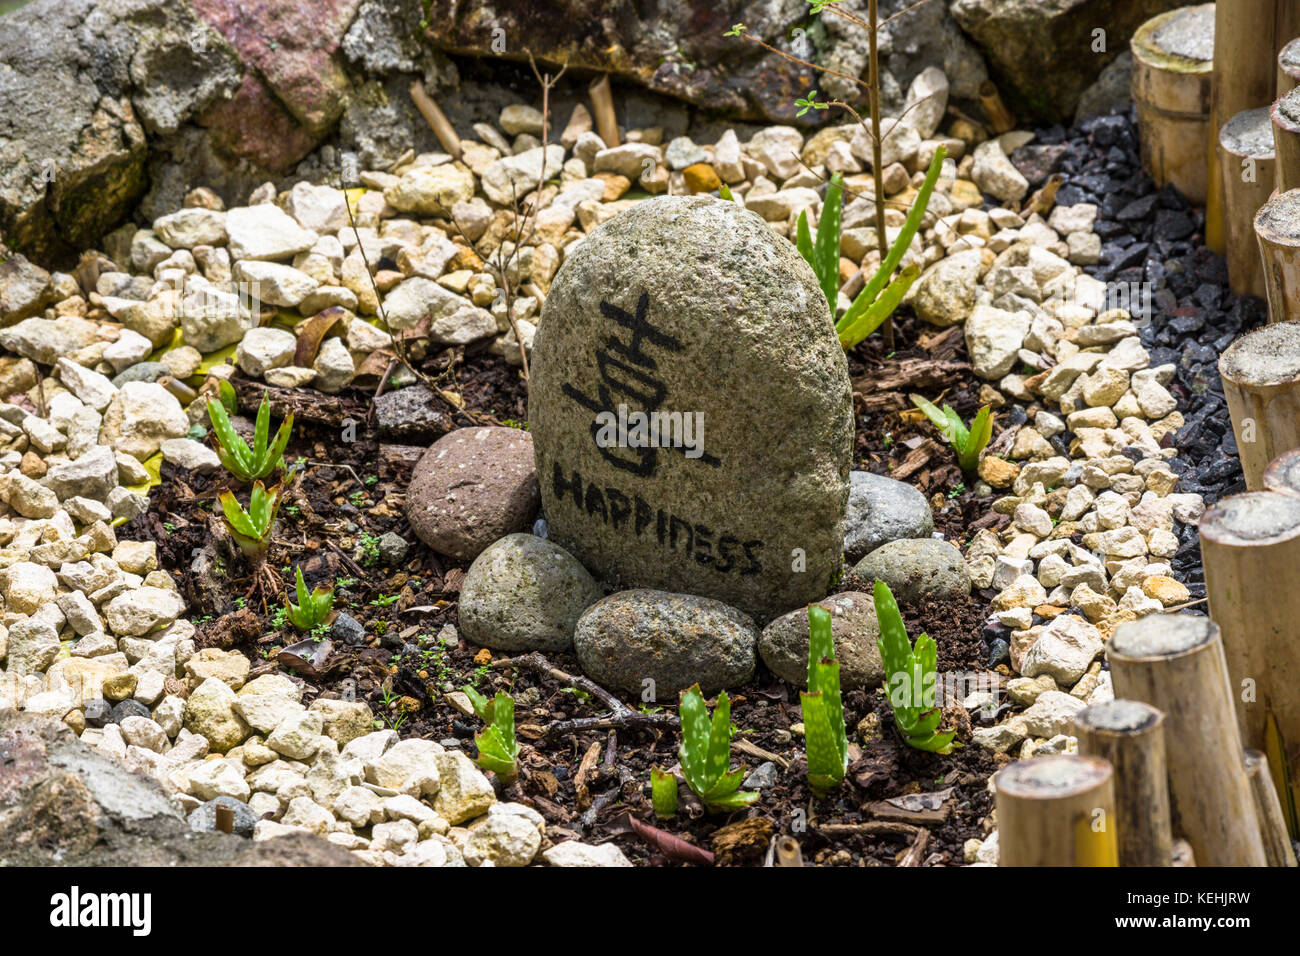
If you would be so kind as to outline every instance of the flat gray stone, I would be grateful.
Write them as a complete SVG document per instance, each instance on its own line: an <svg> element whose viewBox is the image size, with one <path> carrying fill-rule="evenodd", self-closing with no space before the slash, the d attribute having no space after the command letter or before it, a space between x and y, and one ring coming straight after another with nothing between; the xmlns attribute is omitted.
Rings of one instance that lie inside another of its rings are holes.
<svg viewBox="0 0 1300 956"><path fill-rule="evenodd" d="M592 605L579 619L573 645L584 672L602 686L618 688L641 698L649 690L653 700L672 701L677 693L699 682L705 696L746 683L754 674L757 633L752 619L737 609L711 599L647 589L618 592Z"/></svg>
<svg viewBox="0 0 1300 956"><path fill-rule="evenodd" d="M874 550L854 567L852 572L860 587L869 588L874 580L884 581L890 588L896 599L901 602L914 602L924 598L941 600L969 595L971 587L970 573L961 552L951 543L931 538L894 540Z"/></svg>
<svg viewBox="0 0 1300 956"><path fill-rule="evenodd" d="M853 471L850 475L850 487L844 544L845 555L850 562L856 562L883 544L900 539L928 537L933 530L933 518L927 499L918 489L897 480L863 471Z"/></svg>
<svg viewBox="0 0 1300 956"><path fill-rule="evenodd" d="M715 597L763 620L822 597L840 562L851 455L852 410L846 363L814 274L791 243L775 234L761 218L731 202L704 197L661 197L638 204L596 229L562 265L551 288L534 343L529 416L549 534L596 575L623 584ZM655 412L679 426L653 445L633 445L637 434L602 428L623 405L630 417Z"/></svg>

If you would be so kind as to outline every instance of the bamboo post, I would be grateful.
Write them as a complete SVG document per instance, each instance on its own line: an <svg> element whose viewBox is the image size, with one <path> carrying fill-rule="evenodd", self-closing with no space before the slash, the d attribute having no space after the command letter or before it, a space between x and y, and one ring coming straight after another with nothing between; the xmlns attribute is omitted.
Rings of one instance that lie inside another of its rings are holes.
<svg viewBox="0 0 1300 956"><path fill-rule="evenodd" d="M1300 190L1292 190L1273 197L1256 215L1254 227L1262 259L1270 322L1300 320Z"/></svg>
<svg viewBox="0 0 1300 956"><path fill-rule="evenodd" d="M1297 867L1297 862L1276 789L1270 772L1265 754L1255 749L1248 749L1243 753L1247 775L1250 780L1262 833L1266 856L1270 867Z"/></svg>
<svg viewBox="0 0 1300 956"><path fill-rule="evenodd" d="M417 79L411 83L410 95L417 108L432 130L445 151L452 156L453 160L460 160L463 151L459 136L438 105L426 91L421 80Z"/></svg>
<svg viewBox="0 0 1300 956"><path fill-rule="evenodd" d="M1278 193L1282 193L1300 187L1300 91L1293 89L1278 99L1270 109L1276 157L1276 169L1275 182Z"/></svg>
<svg viewBox="0 0 1300 956"><path fill-rule="evenodd" d="M1227 263L1231 290L1239 294L1266 296L1262 263L1254 231L1254 221L1257 213L1268 201L1275 182L1275 168L1273 128L1268 108L1241 111L1223 125L1219 133L1218 155L1224 198L1223 208Z"/></svg>
<svg viewBox="0 0 1300 956"><path fill-rule="evenodd" d="M1209 618L1182 614L1154 614L1117 627L1107 646L1116 696L1150 704L1165 713L1166 738L1174 744L1167 754L1171 816L1174 830L1188 840L1199 866L1264 866L1265 857L1253 800L1242 759L1242 750L1228 682L1227 668L1218 627Z"/></svg>
<svg viewBox="0 0 1300 956"><path fill-rule="evenodd" d="M999 866L1076 866L1101 867L1117 865L1113 775L1111 766L1098 756L1054 755L1018 761L998 772L994 778L999 835Z"/></svg>
<svg viewBox="0 0 1300 956"><path fill-rule="evenodd" d="M1300 495L1300 449L1282 453L1268 465L1264 472L1262 482L1264 489L1277 492Z"/></svg>
<svg viewBox="0 0 1300 956"><path fill-rule="evenodd" d="M608 149L620 146L620 140L610 81L607 74L603 74L589 85L589 94L598 134Z"/></svg>
<svg viewBox="0 0 1300 956"><path fill-rule="evenodd" d="M1209 508L1198 522L1210 615L1225 631L1224 647L1243 745L1265 751L1289 832L1298 833L1296 807L1300 797L1300 642L1295 631L1300 609L1300 496L1274 491L1259 491L1229 496Z"/></svg>
<svg viewBox="0 0 1300 956"><path fill-rule="evenodd" d="M1266 106L1275 100L1276 68L1274 59L1275 0L1228 0L1216 5L1211 40L1213 47L1213 85L1211 111L1211 136L1217 140L1218 132L1229 119L1244 110ZM1217 162L1211 164L1211 184L1206 202L1206 244L1214 251L1224 255L1227 249L1225 197L1220 168Z"/></svg>
<svg viewBox="0 0 1300 956"><path fill-rule="evenodd" d="M1130 43L1133 58L1132 95L1138 111L1140 147L1143 165L1159 187L1171 182L1187 199L1198 205L1206 201L1213 138L1226 118L1211 127L1212 77L1215 20L1214 3L1175 9L1150 19L1136 31Z"/></svg>
<svg viewBox="0 0 1300 956"><path fill-rule="evenodd" d="M1230 414L1247 488L1253 491L1263 488L1263 473L1270 462L1282 453L1300 447L1300 321L1277 321L1256 329L1238 338L1221 356L1218 365L1224 393Z"/></svg>
<svg viewBox="0 0 1300 956"><path fill-rule="evenodd" d="M1300 37L1287 42L1278 55L1278 66L1276 92L1276 96L1280 98L1293 89L1300 86Z"/></svg>
<svg viewBox="0 0 1300 956"><path fill-rule="evenodd" d="M1079 754L1104 758L1114 768L1114 780L1119 866L1171 866L1173 856L1163 713L1147 704L1128 700L1113 700L1082 709L1074 718Z"/></svg>
<svg viewBox="0 0 1300 956"><path fill-rule="evenodd" d="M1300 5L1294 0L1275 0L1275 13L1273 39L1275 53L1279 53L1293 40L1300 36ZM1280 96L1283 91L1275 89L1275 95Z"/></svg>

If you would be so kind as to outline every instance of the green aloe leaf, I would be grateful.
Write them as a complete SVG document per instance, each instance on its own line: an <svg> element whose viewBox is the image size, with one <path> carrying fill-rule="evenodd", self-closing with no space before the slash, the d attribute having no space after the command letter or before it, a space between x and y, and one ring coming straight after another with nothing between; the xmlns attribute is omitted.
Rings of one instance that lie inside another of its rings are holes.
<svg viewBox="0 0 1300 956"><path fill-rule="evenodd" d="M707 781L711 784L725 776L730 765L730 743L731 739L730 706L728 695L724 692L719 693L712 717L712 723L705 776Z"/></svg>
<svg viewBox="0 0 1300 956"><path fill-rule="evenodd" d="M222 507L226 520L233 530L250 537L259 537L250 517L240 504L232 492L227 491L219 494L219 501Z"/></svg>
<svg viewBox="0 0 1300 956"><path fill-rule="evenodd" d="M842 203L842 183L839 173L831 175L819 222L814 253L815 268L833 318L838 296Z"/></svg>
<svg viewBox="0 0 1300 956"><path fill-rule="evenodd" d="M959 456L959 465L966 473L974 473L978 468L980 457L991 439L992 419L990 406L985 406L980 409L972 423L966 443Z"/></svg>
<svg viewBox="0 0 1300 956"><path fill-rule="evenodd" d="M893 314L911 286L920 275L919 267L912 263L902 271L877 299L864 306L863 310L855 313L855 308L859 301L867 302L862 293L836 326L842 349L851 349L870 335Z"/></svg>
<svg viewBox="0 0 1300 956"><path fill-rule="evenodd" d="M471 685L464 685L461 690L470 700L473 709L478 718L486 723L490 722L489 709L490 703L488 699Z"/></svg>
<svg viewBox="0 0 1300 956"><path fill-rule="evenodd" d="M678 784L676 778L673 774L654 766L651 770L651 787L652 803L656 817L660 819L669 819L676 816L678 805Z"/></svg>
<svg viewBox="0 0 1300 956"><path fill-rule="evenodd" d="M207 405L210 421L218 440L218 453L223 465L230 473L244 481L253 480L250 473L251 463L251 452L244 440L238 435L231 424L225 407L220 401L209 399Z"/></svg>
<svg viewBox="0 0 1300 956"><path fill-rule="evenodd" d="M681 694L679 705L679 716L681 724L682 740L679 750L679 757L687 783L696 792L707 788L706 778L708 759L710 728L704 698L697 684Z"/></svg>
<svg viewBox="0 0 1300 956"><path fill-rule="evenodd" d="M813 240L811 234L806 210L802 210L797 218L796 233L796 247L807 263L817 272L817 266L815 257Z"/></svg>
<svg viewBox="0 0 1300 956"><path fill-rule="evenodd" d="M263 477L264 473L260 473L261 466L265 460L266 456L270 419L270 408L269 395L265 393L263 399L259 406L255 424L252 460L253 466L260 472L253 477Z"/></svg>

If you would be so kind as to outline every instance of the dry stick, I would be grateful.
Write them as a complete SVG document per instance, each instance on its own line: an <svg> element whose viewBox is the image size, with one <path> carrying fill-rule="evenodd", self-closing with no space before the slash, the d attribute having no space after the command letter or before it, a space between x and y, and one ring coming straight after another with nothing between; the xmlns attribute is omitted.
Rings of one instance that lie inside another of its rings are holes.
<svg viewBox="0 0 1300 956"><path fill-rule="evenodd" d="M1167 738L1178 742L1178 747L1167 754L1172 827L1191 844L1198 866L1264 866L1264 851L1245 767L1219 628L1205 616L1154 614L1119 626L1107 645L1116 696L1150 704L1165 713Z"/></svg>
<svg viewBox="0 0 1300 956"><path fill-rule="evenodd" d="M460 160L463 150L459 136L438 105L429 95L420 79L412 81L410 89L410 97L432 130L442 146L454 160Z"/></svg>
<svg viewBox="0 0 1300 956"><path fill-rule="evenodd" d="M1300 495L1275 491L1259 491L1229 496L1208 509L1198 522L1210 616L1223 630L1225 652L1243 744L1269 753L1271 769L1290 831L1297 832L1296 805L1300 797L1300 687L1295 679L1300 672L1300 643L1294 634L1299 605L1297 561L1300 557ZM1293 479L1295 455L1291 455L1289 468L1284 459L1284 481Z"/></svg>
<svg viewBox="0 0 1300 956"><path fill-rule="evenodd" d="M1212 159L1217 148L1218 132L1229 119L1244 110L1265 107L1275 100L1276 72L1274 33L1274 0L1232 0L1215 5L1213 44L1214 48L1209 140ZM1201 198L1206 199L1206 243L1213 251L1223 254L1227 247L1225 194L1218 164L1211 162L1208 188Z"/></svg>
<svg viewBox="0 0 1300 956"><path fill-rule="evenodd" d="M1300 190L1291 190L1273 198L1260 209L1255 218L1254 228L1262 259L1270 322L1300 320Z"/></svg>
<svg viewBox="0 0 1300 956"><path fill-rule="evenodd" d="M996 85L990 81L986 81L980 85L978 93L990 128L995 135L1007 132L1015 126L1015 119L1003 101Z"/></svg>
<svg viewBox="0 0 1300 956"><path fill-rule="evenodd" d="M1256 490L1263 488L1263 474L1270 462L1284 452L1300 447L1300 321L1272 322L1239 338L1220 357L1218 368L1234 431L1247 489Z"/></svg>
<svg viewBox="0 0 1300 956"><path fill-rule="evenodd" d="M1062 866L1103 867L1117 865L1116 820L1112 768L1108 762L1096 756L1054 755L1019 761L996 773L994 779L999 836L999 866Z"/></svg>
<svg viewBox="0 0 1300 956"><path fill-rule="evenodd" d="M883 265L888 255L888 243L886 235L882 159L882 146L880 132L880 91L878 45L878 0L869 0L868 12L869 62L869 99L872 127L872 140L874 199L878 251ZM894 351L894 333L892 317L886 317L881 327L886 352Z"/></svg>
<svg viewBox="0 0 1300 956"><path fill-rule="evenodd" d="M607 148L613 148L621 145L609 78L607 74L603 74L589 85L589 95L598 133Z"/></svg>
<svg viewBox="0 0 1300 956"><path fill-rule="evenodd" d="M1300 94L1294 88L1278 99L1272 106L1270 112L1276 157L1275 184L1279 193L1300 187Z"/></svg>
<svg viewBox="0 0 1300 956"><path fill-rule="evenodd" d="M1224 196L1223 212L1228 273L1232 292L1262 297L1266 295L1263 270L1253 227L1254 219L1260 208L1267 203L1275 181L1273 127L1268 109L1260 108L1240 112L1226 122L1220 130L1217 153Z"/></svg>
<svg viewBox="0 0 1300 956"><path fill-rule="evenodd" d="M1075 715L1074 722L1080 755L1102 757L1113 766L1119 866L1172 866L1172 843L1163 713L1146 704L1127 700L1113 700L1086 708Z"/></svg>
<svg viewBox="0 0 1300 956"><path fill-rule="evenodd" d="M1185 8L1160 15L1146 22L1135 32L1130 43L1133 59L1132 96L1137 108L1142 163L1159 187L1171 183L1193 203L1200 204L1206 200L1214 139L1227 116L1210 127L1212 61L1190 59L1170 52L1160 45L1159 38L1167 36L1161 29L1176 17L1192 15L1200 8ZM1238 107L1234 112L1261 103L1247 103Z"/></svg>
<svg viewBox="0 0 1300 956"><path fill-rule="evenodd" d="M1278 65L1276 95L1279 99L1293 89L1300 86L1300 38L1290 40L1281 50L1278 55Z"/></svg>
<svg viewBox="0 0 1300 956"><path fill-rule="evenodd" d="M647 714L634 711L618 698L585 677L569 674L555 666L539 651L515 657L500 659L491 664L492 668L523 667L588 693L599 700L612 712L608 717L570 719L551 724L546 730L546 737L592 729L631 728L676 729L681 725L675 714Z"/></svg>
<svg viewBox="0 0 1300 956"><path fill-rule="evenodd" d="M1276 789L1269 771L1267 758L1262 751L1247 748L1244 753L1246 771L1250 780L1266 855L1269 867L1297 867L1297 861Z"/></svg>

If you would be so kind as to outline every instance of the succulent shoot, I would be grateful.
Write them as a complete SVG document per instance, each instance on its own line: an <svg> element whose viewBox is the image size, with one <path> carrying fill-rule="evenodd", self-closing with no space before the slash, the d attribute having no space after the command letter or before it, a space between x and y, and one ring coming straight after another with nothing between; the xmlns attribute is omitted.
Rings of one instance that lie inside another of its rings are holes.
<svg viewBox="0 0 1300 956"><path fill-rule="evenodd" d="M961 470L969 474L976 472L982 452L991 438L992 424L990 405L982 407L976 415L968 429L957 412L945 403L942 410L922 397L914 394L909 398L938 429L943 440L955 450Z"/></svg>
<svg viewBox="0 0 1300 956"><path fill-rule="evenodd" d="M268 492L261 481L256 481L251 489L248 510L244 509L231 491L222 492L219 498L226 522L234 539L247 558L256 562L263 561L269 549L272 531L281 502L282 485L276 485Z"/></svg>
<svg viewBox="0 0 1300 956"><path fill-rule="evenodd" d="M283 465L282 457L289 440L293 423L292 411L283 421L272 442L270 439L270 408L269 395L265 393L257 415L254 436L254 445L251 449L237 433L231 424L225 404L217 399L209 399L207 403L208 414L218 441L218 455L226 470L242 481L249 482L265 477Z"/></svg>
<svg viewBox="0 0 1300 956"><path fill-rule="evenodd" d="M744 775L743 769L729 771L731 738L730 701L725 691L719 693L711 721L698 683L681 694L679 707L682 735L679 757L687 784L709 810L731 811L739 809L758 799L757 792L741 792L739 788Z"/></svg>
<svg viewBox="0 0 1300 956"><path fill-rule="evenodd" d="M469 698L476 714L485 724L485 728L474 736L478 752L476 763L480 768L494 772L505 783L512 783L517 776L519 748L515 733L513 697L503 691L498 691L491 701L468 684L462 690Z"/></svg>
<svg viewBox="0 0 1300 956"><path fill-rule="evenodd" d="M653 767L650 772L652 804L656 817L660 819L669 819L676 816L678 805L678 783L675 775L657 767Z"/></svg>
<svg viewBox="0 0 1300 956"><path fill-rule="evenodd" d="M301 568L297 566L295 588L298 603L296 605L286 599L285 605L288 617L296 629L302 632L309 632L324 622L331 611L334 598L333 588L317 588L308 593Z"/></svg>
<svg viewBox="0 0 1300 956"><path fill-rule="evenodd" d="M937 648L934 641L923 633L912 646L892 592L884 582L877 580L874 586L874 604L879 625L878 645L886 675L886 687L897 727L907 745L918 750L947 754L962 745L954 740L955 733L936 733L943 715L935 700L937 677Z"/></svg>
<svg viewBox="0 0 1300 956"><path fill-rule="evenodd" d="M808 667L808 692L801 692L802 713L805 730L808 782L815 795L824 796L842 783L848 764L847 734L844 721L840 689L840 666L836 659L830 614L824 607L814 604L808 607L810 633Z"/></svg>

